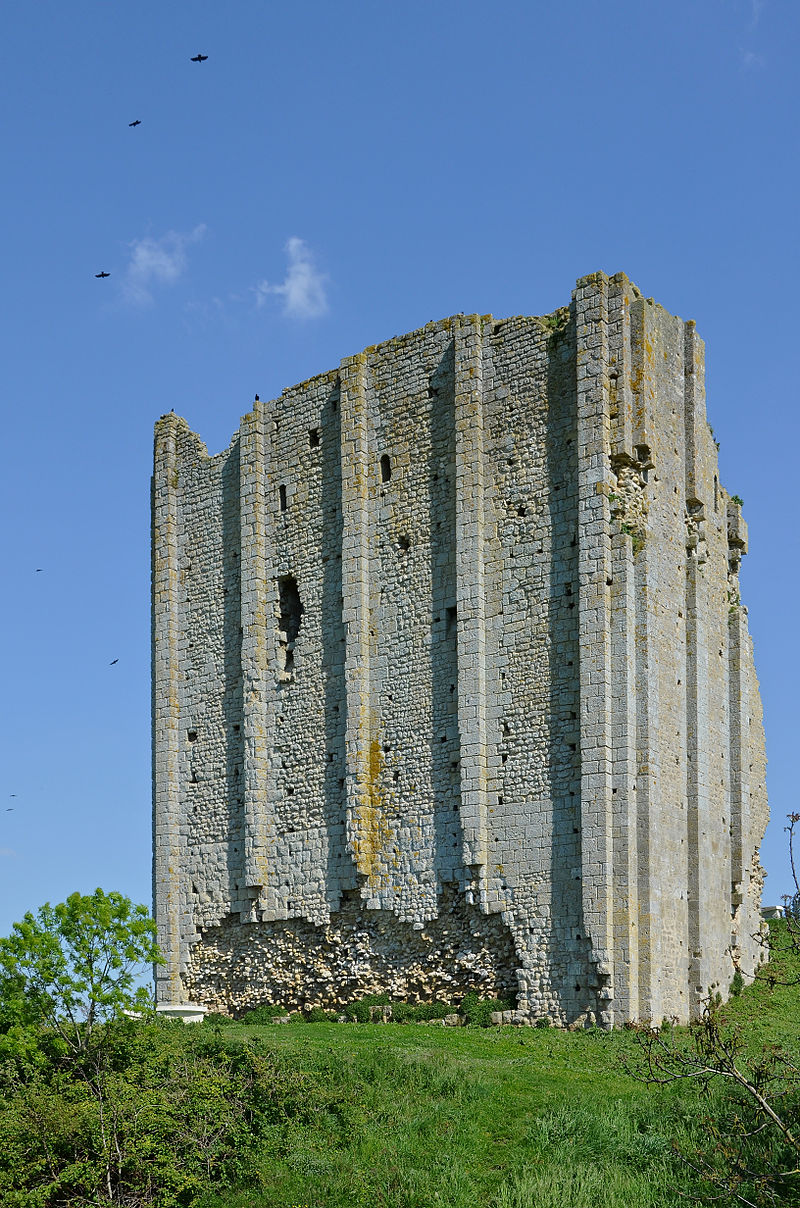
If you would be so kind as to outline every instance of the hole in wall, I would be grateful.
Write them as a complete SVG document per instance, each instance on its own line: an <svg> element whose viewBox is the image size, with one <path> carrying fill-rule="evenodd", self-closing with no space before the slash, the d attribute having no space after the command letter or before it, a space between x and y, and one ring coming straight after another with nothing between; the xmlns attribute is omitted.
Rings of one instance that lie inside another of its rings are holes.
<svg viewBox="0 0 800 1208"><path fill-rule="evenodd" d="M285 576L278 580L280 614L278 627L279 657L282 663L280 674L282 682L291 682L294 678L294 655L295 643L300 629L304 608L300 598L297 583L293 576Z"/></svg>
<svg viewBox="0 0 800 1208"><path fill-rule="evenodd" d="M198 734L197 730L193 729L189 729L187 732L187 738L189 742L195 742L197 738Z"/></svg>
<svg viewBox="0 0 800 1208"><path fill-rule="evenodd" d="M279 487L279 505L281 513L287 511L287 490L286 485L282 484Z"/></svg>
<svg viewBox="0 0 800 1208"><path fill-rule="evenodd" d="M405 534L401 534L398 539L398 544L401 552L407 552L410 548L410 538Z"/></svg>
<svg viewBox="0 0 800 1208"><path fill-rule="evenodd" d="M388 454L383 454L380 459L380 470L381 482L384 483L390 481L392 474L391 462Z"/></svg>
<svg viewBox="0 0 800 1208"><path fill-rule="evenodd" d="M309 430L309 448L315 448L320 446L320 431L317 427Z"/></svg>

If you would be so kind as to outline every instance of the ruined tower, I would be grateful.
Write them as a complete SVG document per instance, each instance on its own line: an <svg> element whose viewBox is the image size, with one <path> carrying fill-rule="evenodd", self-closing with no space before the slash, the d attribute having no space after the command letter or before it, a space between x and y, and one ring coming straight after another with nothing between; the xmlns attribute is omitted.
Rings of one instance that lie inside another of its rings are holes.
<svg viewBox="0 0 800 1208"><path fill-rule="evenodd" d="M458 315L367 350L247 413L227 450L213 457L180 417L166 414L156 423L153 525L154 897L164 964L157 982L161 1002L194 1001L235 1013L264 1002L334 1006L378 990L398 999L457 1001L467 990L516 996L520 1018L612 1022L690 1017L713 983L726 990L736 961L748 972L758 959L761 842L767 817L761 707L737 570L747 542L740 502L719 483L715 439L705 417L703 345L693 327L642 296L623 275L594 274L578 281L570 305L544 318Z"/></svg>

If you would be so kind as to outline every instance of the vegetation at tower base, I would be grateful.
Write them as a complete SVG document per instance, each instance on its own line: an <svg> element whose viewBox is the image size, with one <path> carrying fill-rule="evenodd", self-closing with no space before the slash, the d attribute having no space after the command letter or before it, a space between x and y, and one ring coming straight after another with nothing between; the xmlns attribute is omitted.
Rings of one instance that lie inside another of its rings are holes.
<svg viewBox="0 0 800 1208"><path fill-rule="evenodd" d="M325 1208L380 1205L384 1208L475 1208L564 1208L669 1208L713 1194L716 1203L795 1204L797 1192L790 1180L737 1184L738 1200L718 1196L723 1182L702 1179L676 1153L706 1157L709 1121L720 1141L710 1154L712 1173L724 1172L728 1140L748 1125L739 1105L710 1080L703 1092L690 1081L655 1090L627 1075L620 1060L635 1061L642 1035L634 1029L448 1028L429 1024L274 1024L261 1027L220 1020L198 1024L123 1015L94 1024L88 1043L72 1049L53 1027L5 1012L0 1030L0 1202L6 1208L50 1208L110 1204L137 1208L282 1208L293 1203ZM731 1025L740 1025L739 1053L753 1067L774 1063L777 1043L796 1060L799 1018L796 986L800 961L791 946L755 985L746 986L727 1008ZM764 1163L783 1157L767 1133L748 1131ZM692 1053L692 1031L666 1028L671 1052ZM796 1089L785 1082L780 1111L786 1120L798 1117Z"/></svg>

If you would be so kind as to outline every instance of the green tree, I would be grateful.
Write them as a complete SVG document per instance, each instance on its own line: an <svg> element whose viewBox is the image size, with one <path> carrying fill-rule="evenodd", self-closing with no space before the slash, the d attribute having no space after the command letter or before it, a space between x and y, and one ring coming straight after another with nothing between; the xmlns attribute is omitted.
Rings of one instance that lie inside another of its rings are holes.
<svg viewBox="0 0 800 1208"><path fill-rule="evenodd" d="M84 1053L90 1045L97 1025L130 1011L143 1013L152 1008L152 994L137 982L139 973L150 964L161 962L155 939L155 925L145 906L135 905L123 895L98 889L91 895L71 894L66 901L55 906L45 903L35 915L29 912L13 928L11 936L0 940L0 1032L7 1032L15 1025L43 1025L55 1031L72 1054Z"/></svg>

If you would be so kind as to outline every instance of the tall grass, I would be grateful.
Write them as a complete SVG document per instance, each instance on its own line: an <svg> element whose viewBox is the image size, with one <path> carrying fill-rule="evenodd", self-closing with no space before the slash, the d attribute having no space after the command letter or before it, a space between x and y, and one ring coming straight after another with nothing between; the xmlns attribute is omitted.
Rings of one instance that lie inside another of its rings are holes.
<svg viewBox="0 0 800 1208"><path fill-rule="evenodd" d="M619 1064L620 1053L633 1044L630 1035L548 1033L499 1029L494 1032L376 1026L297 1025L274 1029L272 1038L287 1059L327 1085L327 1099L312 1121L287 1127L262 1165L261 1185L243 1194L207 1198L202 1208L351 1208L362 1205L380 1208L476 1208L531 1208L538 1205L662 1208L678 1203L689 1182L687 1169L673 1156L672 1139L690 1140L696 1108L675 1094L662 1095L628 1078Z"/></svg>

